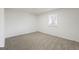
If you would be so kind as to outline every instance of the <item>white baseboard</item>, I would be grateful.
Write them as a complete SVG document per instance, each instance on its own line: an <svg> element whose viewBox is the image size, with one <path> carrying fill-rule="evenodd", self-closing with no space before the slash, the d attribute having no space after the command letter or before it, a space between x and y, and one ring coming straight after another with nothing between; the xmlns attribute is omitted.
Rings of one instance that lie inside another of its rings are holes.
<svg viewBox="0 0 79 59"><path fill-rule="evenodd" d="M34 32L38 32L36 31L31 31L33 32L28 32L16 34L14 35L10 35L10 34L4 38L8 38L17 36L25 34L33 33Z"/></svg>

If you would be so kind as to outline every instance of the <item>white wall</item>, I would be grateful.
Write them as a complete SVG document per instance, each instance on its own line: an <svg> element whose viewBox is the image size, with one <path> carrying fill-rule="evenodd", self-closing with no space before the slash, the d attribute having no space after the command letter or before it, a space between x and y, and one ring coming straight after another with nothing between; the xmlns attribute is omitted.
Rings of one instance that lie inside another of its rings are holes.
<svg viewBox="0 0 79 59"><path fill-rule="evenodd" d="M22 34L26 34L31 32L35 32L37 27L36 22L37 19L36 19L35 15L29 14L23 11L21 11L13 9L5 9L5 36L8 37L14 36Z"/></svg>
<svg viewBox="0 0 79 59"><path fill-rule="evenodd" d="M79 41L79 32L78 34L79 30L79 9L58 9L50 12L35 16L35 15L30 14L26 13L23 11L18 11L14 9L10 10L12 9L5 9L5 36L8 37L14 36L22 34L26 34L32 32L38 31L53 35L65 38L76 41ZM57 15L57 18L58 22L57 26L48 26L48 22L49 18L47 17L50 15Z"/></svg>
<svg viewBox="0 0 79 59"><path fill-rule="evenodd" d="M39 19L39 31L42 32L53 35L65 38L76 41L79 41L79 9L59 9L54 11L53 11L43 14L40 15L38 19ZM48 16L50 15L57 15L58 25L56 26L48 26L48 18L49 20Z"/></svg>
<svg viewBox="0 0 79 59"><path fill-rule="evenodd" d="M0 8L0 47L4 47L4 9L2 8Z"/></svg>

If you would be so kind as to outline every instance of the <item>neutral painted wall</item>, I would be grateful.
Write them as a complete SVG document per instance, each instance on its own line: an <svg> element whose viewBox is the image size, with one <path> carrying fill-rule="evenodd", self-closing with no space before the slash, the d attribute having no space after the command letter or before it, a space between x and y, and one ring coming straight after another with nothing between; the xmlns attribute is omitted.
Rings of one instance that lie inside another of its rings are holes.
<svg viewBox="0 0 79 59"><path fill-rule="evenodd" d="M4 47L4 41L5 43L4 38L4 9L2 8L0 8L0 47Z"/></svg>
<svg viewBox="0 0 79 59"><path fill-rule="evenodd" d="M37 27L36 22L36 16L31 14L27 13L26 12L13 9L5 9L5 37L10 37L22 34L27 34L28 33L35 32Z"/></svg>
<svg viewBox="0 0 79 59"><path fill-rule="evenodd" d="M59 9L52 11L42 14L36 16L31 14L26 13L23 11L19 11L12 9L13 10L9 9L5 9L5 36L8 37L14 36L22 34L26 34L32 32L38 31L53 35L65 38L76 41L79 41L79 32L78 34L79 30L79 9ZM51 25L51 26L48 25L49 17L48 16L51 15L57 15L58 24L55 26Z"/></svg>
<svg viewBox="0 0 79 59"><path fill-rule="evenodd" d="M79 41L79 9L59 9L46 13L39 15L38 20L39 18L39 29L37 29L41 32L44 32L45 33L57 36L64 38L71 39L69 40ZM57 15L58 24L55 26L50 25L52 26L48 26L48 22L49 18L48 16L51 15Z"/></svg>

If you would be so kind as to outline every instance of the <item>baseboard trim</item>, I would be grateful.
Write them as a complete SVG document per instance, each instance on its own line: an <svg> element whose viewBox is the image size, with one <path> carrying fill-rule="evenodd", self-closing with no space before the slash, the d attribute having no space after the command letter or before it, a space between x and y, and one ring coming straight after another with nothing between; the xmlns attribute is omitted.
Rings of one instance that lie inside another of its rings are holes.
<svg viewBox="0 0 79 59"><path fill-rule="evenodd" d="M30 34L35 32L39 32L40 31L35 31L33 32L26 33L15 35L16 36L5 37L5 39L6 39L19 36L27 34Z"/></svg>
<svg viewBox="0 0 79 59"><path fill-rule="evenodd" d="M35 32L39 32L50 36L54 36L60 38L70 40L72 41L79 42L79 41L74 40L66 38L59 36L54 35L47 33L39 31L34 31L34 32L26 33L13 36L4 38L6 39L19 36L27 34L35 33Z"/></svg>
<svg viewBox="0 0 79 59"><path fill-rule="evenodd" d="M60 38L69 40L74 41L79 43L79 41L66 38L59 36L54 35L43 32L39 31L38 32L51 36L54 36Z"/></svg>

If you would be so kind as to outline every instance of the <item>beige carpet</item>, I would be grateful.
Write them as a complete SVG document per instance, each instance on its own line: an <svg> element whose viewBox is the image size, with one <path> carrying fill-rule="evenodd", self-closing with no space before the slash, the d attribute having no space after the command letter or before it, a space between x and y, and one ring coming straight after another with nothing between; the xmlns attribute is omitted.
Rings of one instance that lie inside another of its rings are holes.
<svg viewBox="0 0 79 59"><path fill-rule="evenodd" d="M5 47L6 45L5 49L8 50L78 50L79 48L79 42L77 42L65 39L53 36L39 32L35 32L33 33L21 35L15 37L7 38L6 40Z"/></svg>

